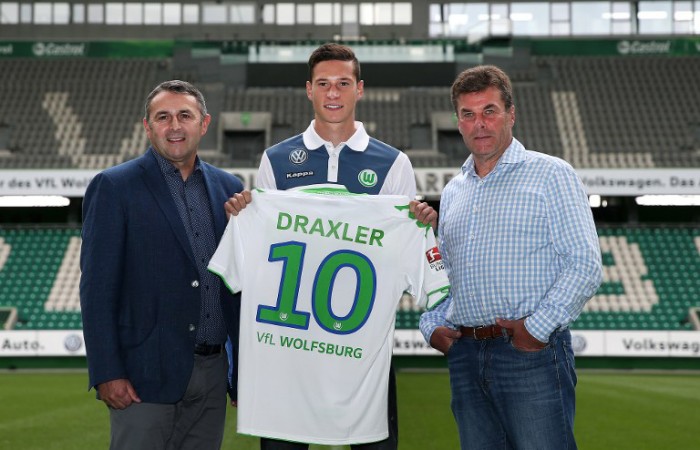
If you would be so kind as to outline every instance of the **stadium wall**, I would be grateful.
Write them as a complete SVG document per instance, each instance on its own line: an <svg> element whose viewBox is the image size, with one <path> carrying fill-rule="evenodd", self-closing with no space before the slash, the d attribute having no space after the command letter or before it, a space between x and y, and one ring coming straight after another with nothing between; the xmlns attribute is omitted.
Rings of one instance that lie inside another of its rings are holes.
<svg viewBox="0 0 700 450"><path fill-rule="evenodd" d="M697 332L681 331L642 331L629 330L625 331L575 331L579 366L631 368L700 368L697 348L700 344ZM234 64L246 68L246 75L240 77L241 83L280 83L282 79L297 79L293 86L302 86L306 76L306 66L299 62L271 66L265 63L243 63L239 58L242 54L227 52L221 42L199 46L192 43L179 47L173 42L155 43L151 46L140 43L101 43L84 47L79 44L43 43L39 47L33 43L22 42L13 47L23 49L15 57L46 58L75 57L60 52L86 51L78 57L116 58L135 53L141 55L165 55L177 58L178 52L184 54L183 63L192 63L192 68L205 67L204 60L225 65L233 56ZM591 194L629 198L644 194L698 194L700 189L700 167L667 169L578 169L579 174ZM0 367L84 367L81 330L42 331L28 330L0 334ZM396 86L405 77L414 77L410 83L449 85L455 71L466 64L496 60L509 61L511 49L528 47L517 45L510 40L501 40L501 50L484 51L479 57L469 52L455 55L455 61L440 63L402 64L363 63L364 74L376 86ZM667 46L663 40L636 41L609 39L583 42L546 40L533 42L529 49L532 54L570 55L579 52L616 57L632 57L644 54L684 55L700 53L697 39L680 39ZM79 199L96 170L0 170L0 195L62 195ZM396 358L409 364L444 367L444 361L428 348L415 330L397 330ZM457 167L417 168L416 173L419 194L436 202L444 186L457 171ZM229 169L245 180L247 187L255 186L256 169ZM424 65L430 70L412 75L413 69ZM0 56L8 56L1 51Z"/></svg>
<svg viewBox="0 0 700 450"><path fill-rule="evenodd" d="M633 369L700 370L700 332L638 331L575 331L571 333L578 366L582 368L613 369ZM9 369L48 368L86 368L85 350L81 330L38 330L34 331L0 331L0 368ZM427 346L418 330L397 330L395 334L394 351L395 365L399 368L446 368L446 360L435 350Z"/></svg>
<svg viewBox="0 0 700 450"><path fill-rule="evenodd" d="M692 195L700 193L700 168L658 169L576 169L587 190L589 195L619 196L660 195ZM82 198L89 182L100 171L96 170L0 170L0 196L27 195L57 195ZM458 168L417 168L415 170L418 195L438 200L444 187L455 174L459 172ZM247 188L254 188L257 168L226 168L239 177Z"/></svg>

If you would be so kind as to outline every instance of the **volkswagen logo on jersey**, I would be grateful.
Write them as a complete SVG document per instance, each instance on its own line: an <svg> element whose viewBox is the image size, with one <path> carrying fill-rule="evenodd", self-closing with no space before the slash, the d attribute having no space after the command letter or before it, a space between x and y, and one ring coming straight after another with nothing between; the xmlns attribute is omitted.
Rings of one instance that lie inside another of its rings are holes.
<svg viewBox="0 0 700 450"><path fill-rule="evenodd" d="M289 155L289 161L296 165L300 165L307 161L308 157L308 153L306 149L302 148L294 149Z"/></svg>
<svg viewBox="0 0 700 450"><path fill-rule="evenodd" d="M372 187L376 185L378 180L378 176L373 170L369 169L364 169L359 173L358 178L359 183L365 187Z"/></svg>

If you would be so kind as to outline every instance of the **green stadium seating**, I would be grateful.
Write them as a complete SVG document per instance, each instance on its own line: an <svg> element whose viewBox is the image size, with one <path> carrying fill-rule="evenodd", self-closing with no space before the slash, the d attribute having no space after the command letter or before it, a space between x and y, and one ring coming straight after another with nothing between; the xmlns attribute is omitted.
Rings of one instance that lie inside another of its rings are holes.
<svg viewBox="0 0 700 450"><path fill-rule="evenodd" d="M604 281L597 293L587 304L582 314L572 325L573 329L602 330L620 329L631 330L691 330L692 326L687 319L689 307L700 307L700 227L645 227L605 227L598 230L603 253ZM80 230L77 226L48 228L23 226L14 228L0 228L0 306L17 307L19 319L15 329L81 329L81 323L78 290L79 268ZM421 312L409 296L405 295L400 301L396 319L396 329L416 329Z"/></svg>
<svg viewBox="0 0 700 450"><path fill-rule="evenodd" d="M46 228L23 227L19 228L0 229L0 255L7 253L7 258L0 257L0 284L3 288L0 292L0 306L12 306L17 308L19 317L14 329L81 329L81 321L78 292L79 274L78 258L80 229L76 227Z"/></svg>
<svg viewBox="0 0 700 450"><path fill-rule="evenodd" d="M579 318L573 323L572 328L582 330L692 330L692 325L688 319L689 307L700 307L700 227L643 227L601 227L599 231L604 268L604 281L596 294L587 304ZM417 328L419 315L404 308L399 310L397 318L397 328Z"/></svg>

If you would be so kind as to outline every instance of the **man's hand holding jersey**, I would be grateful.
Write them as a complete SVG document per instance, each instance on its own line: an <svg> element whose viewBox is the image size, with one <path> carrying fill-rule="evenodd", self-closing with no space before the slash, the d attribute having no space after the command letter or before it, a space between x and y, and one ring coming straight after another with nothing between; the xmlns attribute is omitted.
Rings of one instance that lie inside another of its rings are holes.
<svg viewBox="0 0 700 450"><path fill-rule="evenodd" d="M420 202L416 200L412 200L409 205L410 207L409 209L411 213L413 213L418 221L424 224L430 224L433 229L433 231L437 231L438 219L438 213L426 202Z"/></svg>
<svg viewBox="0 0 700 450"><path fill-rule="evenodd" d="M230 197L225 204L225 208L228 220L232 216L238 215L246 206L248 204L252 201L251 190L244 190L240 193L237 193Z"/></svg>
<svg viewBox="0 0 700 450"><path fill-rule="evenodd" d="M415 200L411 200L409 211L413 213L418 221L424 224L430 224L435 231L437 228L438 214L428 203ZM230 197L224 205L228 220L232 216L238 215L252 200L252 198L250 190L245 190L240 193L237 193Z"/></svg>

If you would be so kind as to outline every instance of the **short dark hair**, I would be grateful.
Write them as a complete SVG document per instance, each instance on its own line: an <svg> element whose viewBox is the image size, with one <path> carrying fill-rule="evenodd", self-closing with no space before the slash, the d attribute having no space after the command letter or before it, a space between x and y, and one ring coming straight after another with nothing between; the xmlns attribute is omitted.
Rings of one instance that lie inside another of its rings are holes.
<svg viewBox="0 0 700 450"><path fill-rule="evenodd" d="M481 92L491 87L495 87L500 91L502 100L507 111L513 106L513 95L511 82L506 73L496 66L490 65L482 65L467 69L460 73L455 80L452 86L451 93L451 98L455 111L457 111L458 99L461 94Z"/></svg>
<svg viewBox="0 0 700 450"><path fill-rule="evenodd" d="M317 48L310 56L308 61L309 73L309 80L313 81L313 71L316 65L320 62L334 60L343 61L352 61L353 65L353 70L356 81L360 82L361 78L360 64L355 54L351 48L342 44L332 43L326 43Z"/></svg>
<svg viewBox="0 0 700 450"><path fill-rule="evenodd" d="M149 120L149 109L152 101L155 96L164 91L166 91L186 95L191 95L196 98L199 108L201 116L200 120L204 120L204 118L207 114L207 109L204 97L202 93L195 86L188 82L179 80L169 80L161 83L153 89L146 99L145 106L145 119Z"/></svg>

